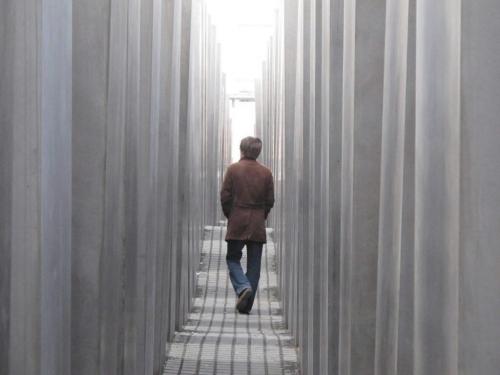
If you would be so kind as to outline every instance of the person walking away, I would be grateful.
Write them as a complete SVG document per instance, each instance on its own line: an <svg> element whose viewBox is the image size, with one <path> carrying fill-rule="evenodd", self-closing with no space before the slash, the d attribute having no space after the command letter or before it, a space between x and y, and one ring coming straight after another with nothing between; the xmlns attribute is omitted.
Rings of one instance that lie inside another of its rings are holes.
<svg viewBox="0 0 500 375"><path fill-rule="evenodd" d="M227 243L227 254L226 258L230 279L237 296L236 310L243 314L248 314L252 309L260 277L261 260L263 245L266 241L265 222L274 204L274 186L272 172L256 160L262 149L262 142L259 138L247 137L242 140L240 145L241 159L236 163L229 166L225 174L220 194L220 198L223 212L228 220L228 225L225 239ZM240 261L242 256L242 250L246 246L247 252L247 272L243 271Z"/></svg>

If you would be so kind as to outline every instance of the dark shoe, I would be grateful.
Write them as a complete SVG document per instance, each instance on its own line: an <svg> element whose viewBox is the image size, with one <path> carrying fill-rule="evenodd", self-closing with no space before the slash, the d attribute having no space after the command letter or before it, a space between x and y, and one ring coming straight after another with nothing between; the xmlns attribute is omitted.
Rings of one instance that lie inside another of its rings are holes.
<svg viewBox="0 0 500 375"><path fill-rule="evenodd" d="M237 301L236 306L237 310L241 313L245 313L248 301L252 294L252 289L250 288L246 288L241 292Z"/></svg>
<svg viewBox="0 0 500 375"><path fill-rule="evenodd" d="M241 313L239 314L244 314L249 315L251 310L252 310L252 306L249 306L254 304L249 300L252 298L249 298L247 303L244 307L243 305L243 309L239 311Z"/></svg>

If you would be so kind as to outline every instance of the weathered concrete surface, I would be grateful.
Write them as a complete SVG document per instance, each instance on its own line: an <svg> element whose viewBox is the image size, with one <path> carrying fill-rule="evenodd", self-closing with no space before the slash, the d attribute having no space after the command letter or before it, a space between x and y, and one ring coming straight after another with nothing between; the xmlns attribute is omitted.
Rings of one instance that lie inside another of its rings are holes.
<svg viewBox="0 0 500 375"><path fill-rule="evenodd" d="M499 164L499 43L492 36L500 32L498 21L500 5L488 0L464 4L457 1L347 1L298 0L284 3L284 40L277 31L258 89L260 132L268 146L265 156L277 179L277 206L270 220L276 231L282 293L287 321L298 342L302 372L310 374L495 374L500 365L494 348L500 347L499 316L500 298L493 292L500 287L498 244L500 240L497 203L500 179ZM273 100L282 94L283 102Z"/></svg>
<svg viewBox="0 0 500 375"><path fill-rule="evenodd" d="M278 177L279 197L286 197L274 214L274 222L278 229L278 243L281 248L283 293L288 302L288 321L298 340L303 370L308 373L366 373L373 368L375 340L376 267L370 267L377 259L379 176L382 112L383 64L385 28L385 2L299 1L295 4L285 3L285 15L297 14L296 23L285 18L285 43L291 43L290 30L296 30L296 58L287 48L285 64L285 123L280 122L280 107L267 109L271 114L262 115L271 129L262 135L268 143L281 142L277 150L285 149L285 159L280 154L268 159ZM276 52L277 66L274 72L263 80L262 87L270 86L280 93L280 54ZM296 65L296 71L291 73L289 61ZM295 87L290 81L290 75L295 76ZM274 49L280 51L279 43Z"/></svg>
<svg viewBox="0 0 500 375"><path fill-rule="evenodd" d="M414 154L415 128L414 114L415 88L415 1L387 1L384 82L384 98L382 124L382 134L380 178L381 182L378 245L377 318L376 325L375 374L411 374L413 370L412 356L413 322L411 312L413 293L413 257L414 247L411 238L414 224L413 215Z"/></svg>
<svg viewBox="0 0 500 375"><path fill-rule="evenodd" d="M2 229L1 242L2 283L0 295L2 308L0 328L2 355L0 370L1 374L61 374L70 372L70 311L71 237L71 134L72 42L71 1L47 1L41 4L30 1L4 1L0 6L2 20L1 45L1 80L2 182Z"/></svg>
<svg viewBox="0 0 500 375"><path fill-rule="evenodd" d="M498 251L500 242L500 213L498 202L500 202L500 105L500 39L494 36L500 35L500 3L488 0L462 3L461 28L461 94L460 127L461 131L460 156L460 240L458 280L458 288L460 292L460 305L458 335L458 366L461 374L475 373L494 374L500 367L500 357L494 353L500 345L500 328L498 311L500 310L500 252Z"/></svg>
<svg viewBox="0 0 500 375"><path fill-rule="evenodd" d="M376 296L378 219L379 213L379 202L382 104L384 47L385 25L385 0L379 1L367 1L345 2L346 15L344 27L344 77L342 155L342 183L340 265L340 308L339 373L360 374L372 371L374 359L375 317Z"/></svg>
<svg viewBox="0 0 500 375"><path fill-rule="evenodd" d="M108 21L110 17L110 2L80 2L74 6L73 13L74 24L73 47L74 64L73 99L74 106L73 117L73 244L72 262L73 266L72 281L72 345L73 349L72 364L74 374L99 373L98 359L99 355L101 318L99 313L101 280L100 275L100 263L101 253L105 247L103 242L104 222L104 198L105 190L104 179L107 127L111 128L112 124L107 124L108 56L109 41L108 28Z"/></svg>
<svg viewBox="0 0 500 375"><path fill-rule="evenodd" d="M214 33L202 1L162 0L95 1L77 2L68 1L3 1L0 7L0 116L1 122L0 195L0 374L159 374L164 359L166 343L183 323L190 308L203 225L215 223L220 217L215 196L224 166L229 160L227 107ZM214 194L204 195L208 187Z"/></svg>
<svg viewBox="0 0 500 375"><path fill-rule="evenodd" d="M13 129L13 94L14 77L13 73L14 65L14 40L13 35L14 25L12 21L14 12L13 2L1 2L0 7L0 57L0 102L0 260L0 374L4 375L9 373L10 360L9 356L10 336L10 302L11 274L10 270L11 262L12 205L11 198L12 187Z"/></svg>
<svg viewBox="0 0 500 375"><path fill-rule="evenodd" d="M193 279L199 258L198 249L204 217L218 218L215 208L204 195L206 187L217 190L219 164L202 165L208 155L217 160L227 160L228 150L207 147L210 138L218 137L227 127L223 110L224 93L212 92L216 100L207 103L201 100L200 86L207 82L215 88L223 78L216 69L210 78L205 75L200 55L209 47L204 39L210 30L201 2L145 0L131 0L124 3L81 3L75 8L74 105L76 109L74 145L74 204L78 209L73 216L75 243L74 249L73 298L74 304L73 373L131 374L159 372L165 355L165 344L181 326L190 307L194 284ZM211 122L201 120L209 112L219 116ZM219 63L209 56L207 60L215 69Z"/></svg>
<svg viewBox="0 0 500 375"><path fill-rule="evenodd" d="M460 63L460 4L455 1L444 1L438 5L424 0L417 3L416 117L415 184L415 357L414 369L416 375L446 373L458 373L459 273L460 223Z"/></svg>

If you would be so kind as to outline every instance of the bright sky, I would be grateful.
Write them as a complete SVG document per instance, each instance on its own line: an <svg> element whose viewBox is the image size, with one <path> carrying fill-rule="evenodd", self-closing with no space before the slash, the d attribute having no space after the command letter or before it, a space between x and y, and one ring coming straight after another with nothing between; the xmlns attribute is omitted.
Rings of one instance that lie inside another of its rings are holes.
<svg viewBox="0 0 500 375"><path fill-rule="evenodd" d="M217 30L217 38L221 45L222 70L226 73L227 87L229 95L237 94L241 92L249 92L253 97L255 79L261 76L262 64L266 57L268 41L274 31L276 10L282 0L207 0L208 11ZM236 102L235 106L231 108L233 142L232 147L233 160L239 159L239 144L241 139L250 135L254 135L255 117L255 107L253 103Z"/></svg>

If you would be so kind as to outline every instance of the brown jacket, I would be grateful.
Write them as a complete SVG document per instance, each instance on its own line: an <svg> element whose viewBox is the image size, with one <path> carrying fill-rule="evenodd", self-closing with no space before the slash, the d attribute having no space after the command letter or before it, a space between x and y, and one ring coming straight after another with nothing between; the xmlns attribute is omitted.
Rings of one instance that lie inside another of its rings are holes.
<svg viewBox="0 0 500 375"><path fill-rule="evenodd" d="M271 171L253 159L243 158L240 161L229 166L225 175L220 195L222 207L224 214L228 219L228 227L226 236L226 240L247 240L259 242L266 242L265 220L274 204L274 190L273 177Z"/></svg>

